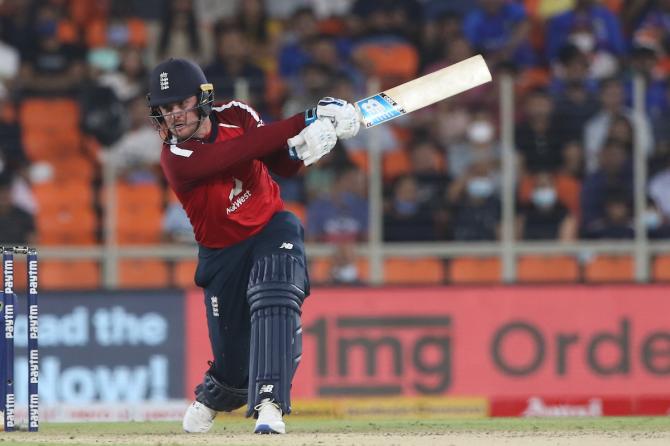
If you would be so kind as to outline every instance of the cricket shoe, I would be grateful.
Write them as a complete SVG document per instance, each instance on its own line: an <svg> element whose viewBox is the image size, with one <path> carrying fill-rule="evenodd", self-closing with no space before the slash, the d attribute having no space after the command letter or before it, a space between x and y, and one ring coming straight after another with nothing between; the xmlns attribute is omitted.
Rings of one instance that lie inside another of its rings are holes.
<svg viewBox="0 0 670 446"><path fill-rule="evenodd" d="M255 408L258 414L254 432L258 434L285 434L285 424L282 418L282 412L280 407L277 403L267 397L261 401Z"/></svg>
<svg viewBox="0 0 670 446"><path fill-rule="evenodd" d="M183 430L188 433L205 433L209 431L213 425L213 421L217 414L215 410L209 408L203 404L195 400L188 408L185 413L183 419Z"/></svg>

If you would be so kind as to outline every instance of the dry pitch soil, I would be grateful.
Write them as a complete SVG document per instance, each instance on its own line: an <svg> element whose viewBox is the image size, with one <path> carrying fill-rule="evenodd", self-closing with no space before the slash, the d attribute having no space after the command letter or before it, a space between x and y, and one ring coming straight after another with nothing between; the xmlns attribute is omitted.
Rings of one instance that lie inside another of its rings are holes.
<svg viewBox="0 0 670 446"><path fill-rule="evenodd" d="M285 435L261 436L248 433L252 426L248 420L222 420L217 422L212 433L197 435L188 435L180 432L179 423L116 423L44 425L38 434L24 432L0 433L0 446L19 445L153 445L157 446L184 445L263 445L292 446L310 445L393 446L446 446L455 445L482 446L486 445L553 446L569 445L592 446L623 446L670 445L670 416L657 418L577 419L526 420L522 419L484 420L429 420L377 421L371 422L335 420L299 420L287 425L294 430Z"/></svg>

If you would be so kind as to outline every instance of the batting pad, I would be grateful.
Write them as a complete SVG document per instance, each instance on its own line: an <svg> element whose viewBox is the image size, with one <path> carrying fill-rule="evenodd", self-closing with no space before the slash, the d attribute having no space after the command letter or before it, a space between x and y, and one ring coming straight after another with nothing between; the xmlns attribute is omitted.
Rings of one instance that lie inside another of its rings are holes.
<svg viewBox="0 0 670 446"><path fill-rule="evenodd" d="M263 399L270 397L279 403L284 413L290 413L291 409L290 400L290 390L292 380L301 358L302 350L302 330L300 318L300 314L292 308L275 306L260 309L251 315L251 339L249 379L249 407L247 416L253 415L255 406Z"/></svg>

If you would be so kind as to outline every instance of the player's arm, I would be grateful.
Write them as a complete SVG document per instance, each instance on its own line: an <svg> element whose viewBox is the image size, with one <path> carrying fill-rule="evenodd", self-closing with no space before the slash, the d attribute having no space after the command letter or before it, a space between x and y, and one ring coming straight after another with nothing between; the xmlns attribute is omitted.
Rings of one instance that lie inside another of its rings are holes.
<svg viewBox="0 0 670 446"><path fill-rule="evenodd" d="M287 140L300 132L305 128L304 114L300 113L290 118L267 125L263 125L250 129L242 135L222 142L206 143L196 140L191 140L181 143L168 145L170 161L167 163L172 166L166 174L172 177L171 181L178 189L187 190L199 181L224 173L233 166L241 162L262 158L280 150L287 150Z"/></svg>
<svg viewBox="0 0 670 446"><path fill-rule="evenodd" d="M298 159L297 160L290 157L288 150L283 151L278 151L261 159L263 163L274 173L283 177L290 177L298 173L301 168L304 164L302 160Z"/></svg>

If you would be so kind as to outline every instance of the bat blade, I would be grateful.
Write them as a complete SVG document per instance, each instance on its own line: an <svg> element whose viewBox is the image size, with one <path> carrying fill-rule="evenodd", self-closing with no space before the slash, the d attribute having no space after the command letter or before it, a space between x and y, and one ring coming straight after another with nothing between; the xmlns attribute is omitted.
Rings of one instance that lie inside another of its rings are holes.
<svg viewBox="0 0 670 446"><path fill-rule="evenodd" d="M383 123L450 97L470 89L491 81L492 77L486 63L481 55L477 55L470 58L397 86L356 102L355 106L360 115L361 123L367 128Z"/></svg>

